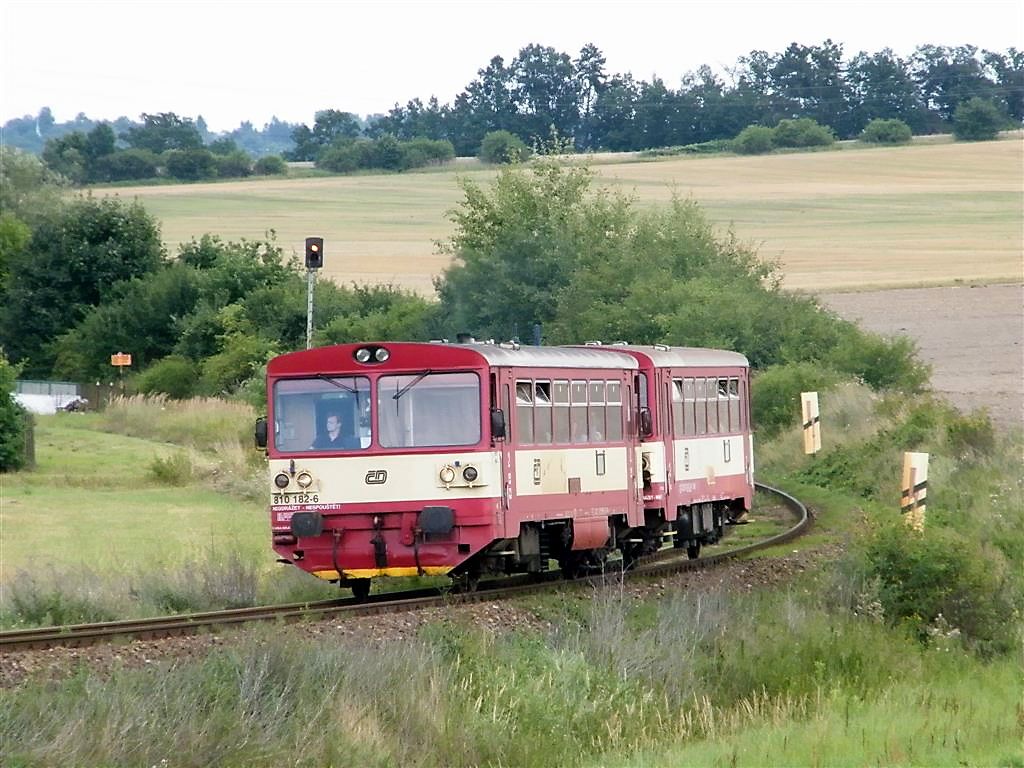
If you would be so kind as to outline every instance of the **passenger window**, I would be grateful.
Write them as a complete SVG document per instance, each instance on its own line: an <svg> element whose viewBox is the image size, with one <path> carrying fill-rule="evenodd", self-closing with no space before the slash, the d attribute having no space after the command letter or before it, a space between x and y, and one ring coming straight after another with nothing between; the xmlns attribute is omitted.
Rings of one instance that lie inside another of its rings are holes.
<svg viewBox="0 0 1024 768"><path fill-rule="evenodd" d="M678 437L682 435L684 431L684 388L682 379L673 379L672 394L673 435Z"/></svg>
<svg viewBox="0 0 1024 768"><path fill-rule="evenodd" d="M554 438L555 443L570 443L570 412L569 381L554 381L553 386Z"/></svg>
<svg viewBox="0 0 1024 768"><path fill-rule="evenodd" d="M683 396L684 400L683 405L683 435L692 436L696 434L695 415L695 384L693 378L687 378L683 380L684 391Z"/></svg>
<svg viewBox="0 0 1024 768"><path fill-rule="evenodd" d="M544 381L536 381L535 386L534 408L535 412L535 438L537 443L550 444L552 440L552 419L551 386L550 382Z"/></svg>
<svg viewBox="0 0 1024 768"><path fill-rule="evenodd" d="M695 417L696 435L702 435L707 434L708 429L707 422L707 399L705 385L705 379L699 378L695 380Z"/></svg>
<svg viewBox="0 0 1024 768"><path fill-rule="evenodd" d="M589 386L589 441L594 442L603 442L606 438L605 409L605 381L590 381Z"/></svg>
<svg viewBox="0 0 1024 768"><path fill-rule="evenodd" d="M531 381L521 381L516 381L516 400L517 426L519 442L523 444L532 444L534 440L533 419L533 385Z"/></svg>
<svg viewBox="0 0 1024 768"><path fill-rule="evenodd" d="M737 430L735 424L730 426L729 405L729 394L728 379L722 378L718 380L718 414L720 431L724 433Z"/></svg>
<svg viewBox="0 0 1024 768"><path fill-rule="evenodd" d="M621 384L617 381L608 381L606 388L607 410L607 432L606 439L617 441L622 439L622 407Z"/></svg>
<svg viewBox="0 0 1024 768"><path fill-rule="evenodd" d="M587 381L572 381L570 393L571 398L570 423L573 444L586 442L588 438L587 417Z"/></svg>
<svg viewBox="0 0 1024 768"><path fill-rule="evenodd" d="M708 434L716 434L719 430L717 400L717 380L709 377L706 381L707 411L707 430Z"/></svg>

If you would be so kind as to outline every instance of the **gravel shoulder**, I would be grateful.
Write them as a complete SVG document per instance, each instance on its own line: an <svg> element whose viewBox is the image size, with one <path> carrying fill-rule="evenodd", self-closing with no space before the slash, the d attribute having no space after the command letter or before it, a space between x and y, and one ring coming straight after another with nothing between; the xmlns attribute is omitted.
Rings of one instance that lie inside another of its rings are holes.
<svg viewBox="0 0 1024 768"><path fill-rule="evenodd" d="M934 390L964 412L986 407L995 423L1006 429L1024 426L1024 284L997 284L819 294L820 302L844 318L859 323L863 328L886 336L906 335L917 344L921 358L933 367L932 384Z"/></svg>

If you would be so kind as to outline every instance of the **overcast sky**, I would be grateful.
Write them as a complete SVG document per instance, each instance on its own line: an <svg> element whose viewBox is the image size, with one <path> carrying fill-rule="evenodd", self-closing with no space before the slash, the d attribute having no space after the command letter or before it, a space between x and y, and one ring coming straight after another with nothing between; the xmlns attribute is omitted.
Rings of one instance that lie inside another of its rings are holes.
<svg viewBox="0 0 1024 768"><path fill-rule="evenodd" d="M648 82L655 74L675 89L683 74L707 63L720 71L754 49L779 53L791 42L816 46L828 38L843 46L844 58L888 47L905 56L920 44L973 45L991 50L1024 49L1024 2L1013 0L946 2L939 0L864 0L632 2L495 1L457 2L334 2L106 0L0 0L0 123L50 107L61 123L81 112L94 119L138 118L141 113L173 112L186 117L203 116L212 131L232 130L244 119L261 128L272 117L311 125L316 111L330 107L362 115L382 113L415 97L449 103L496 54L510 62L522 47L535 42L575 57L584 44L593 43L606 55L608 73L629 73Z"/></svg>

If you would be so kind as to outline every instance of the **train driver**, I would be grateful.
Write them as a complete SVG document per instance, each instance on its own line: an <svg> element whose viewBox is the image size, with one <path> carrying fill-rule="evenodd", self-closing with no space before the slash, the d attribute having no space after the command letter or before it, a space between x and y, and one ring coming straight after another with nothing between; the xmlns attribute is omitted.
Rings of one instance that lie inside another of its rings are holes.
<svg viewBox="0 0 1024 768"><path fill-rule="evenodd" d="M343 424L340 413L336 411L329 411L325 420L325 429L321 431L311 447L312 450L349 450L361 448L361 443L358 437L350 431L346 433L342 428Z"/></svg>

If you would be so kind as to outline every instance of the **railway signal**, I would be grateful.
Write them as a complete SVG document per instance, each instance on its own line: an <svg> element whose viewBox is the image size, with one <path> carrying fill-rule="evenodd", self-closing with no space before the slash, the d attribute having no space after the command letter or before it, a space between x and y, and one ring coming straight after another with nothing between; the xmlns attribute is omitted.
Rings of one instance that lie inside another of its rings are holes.
<svg viewBox="0 0 1024 768"><path fill-rule="evenodd" d="M323 237L307 237L305 241L305 264L308 269L313 270L319 269L323 267Z"/></svg>
<svg viewBox="0 0 1024 768"><path fill-rule="evenodd" d="M306 348L311 349L314 286L316 271L323 267L323 237L307 237L305 241L305 264L308 270L307 291L307 315Z"/></svg>

